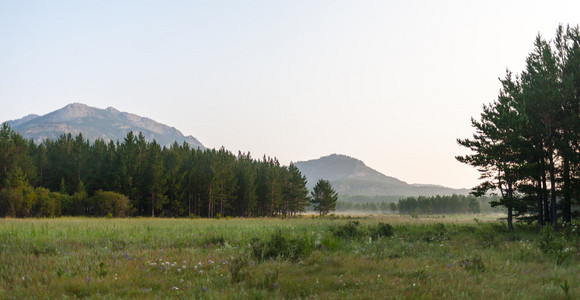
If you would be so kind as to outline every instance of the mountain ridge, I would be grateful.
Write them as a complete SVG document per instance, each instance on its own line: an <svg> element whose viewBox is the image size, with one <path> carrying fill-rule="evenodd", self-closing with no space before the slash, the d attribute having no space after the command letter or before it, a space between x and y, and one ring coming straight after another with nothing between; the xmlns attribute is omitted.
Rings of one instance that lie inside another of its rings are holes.
<svg viewBox="0 0 580 300"><path fill-rule="evenodd" d="M333 154L316 159L305 161L296 162L295 165L308 180L308 187L311 188L320 179L325 179L330 181L335 189L340 195L349 196L399 196L403 197L418 196L430 196L460 194L462 195L470 193L468 189L455 189L433 184L410 184L391 176L385 175L369 167L363 162L355 158L339 154Z"/></svg>
<svg viewBox="0 0 580 300"><path fill-rule="evenodd" d="M19 119L7 121L10 126L25 137L31 139L36 143L40 143L46 139L58 139L60 135L70 133L74 135L82 133L85 138L91 141L99 138L107 141L122 141L129 131L136 133L142 132L148 142L154 139L162 146L169 146L175 142L181 143L185 142L195 148L206 149L193 135L185 136L175 128L135 114L120 111L112 107L104 109L93 107L80 103L71 103L60 109L41 116L32 114Z"/></svg>

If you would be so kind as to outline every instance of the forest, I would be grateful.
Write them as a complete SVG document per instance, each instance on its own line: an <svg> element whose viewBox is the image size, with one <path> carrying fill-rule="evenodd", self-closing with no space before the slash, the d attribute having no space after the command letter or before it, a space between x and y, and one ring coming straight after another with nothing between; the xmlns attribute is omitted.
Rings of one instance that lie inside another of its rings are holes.
<svg viewBox="0 0 580 300"><path fill-rule="evenodd" d="M498 195L476 197L472 195L449 195L406 197L387 196L367 197L363 196L350 197L346 199L357 199L361 200L365 199L368 201L345 201L344 198L338 201L336 207L336 211L341 212L354 212L379 213L398 213L402 215L423 215L446 214L476 214L483 213L487 214L494 213L504 213L501 207L491 207L492 203L499 201ZM384 199L390 199L395 198L396 200L371 201L374 199Z"/></svg>
<svg viewBox="0 0 580 300"><path fill-rule="evenodd" d="M192 216L211 217L242 216L246 217L267 216L290 216L305 211L310 199L305 178L294 165L281 166L276 158L264 157L260 160L253 159L249 153L240 153L236 156L223 148L204 151L175 143L169 147L162 147L156 141L147 142L142 134L128 133L122 142L108 142L98 139L92 143L79 134L73 137L70 133L55 140L46 140L38 145L24 138L5 123L0 130L0 213L10 217L75 216L154 216L175 217Z"/></svg>
<svg viewBox="0 0 580 300"><path fill-rule="evenodd" d="M476 197L472 195L467 196L463 195L453 195L445 196L438 196L426 197L422 196L416 197L409 197L400 199L394 208L402 214L459 214L494 213L502 212L499 207L492 207L490 204L500 199L496 196L488 196Z"/></svg>
<svg viewBox="0 0 580 300"><path fill-rule="evenodd" d="M504 206L507 210L508 227L513 230L513 218L537 222L541 226L549 223L556 231L559 219L565 223L570 223L574 214L578 214L578 199L580 199L580 28L559 26L554 39L548 42L538 35L535 41L533 50L526 59L525 70L516 76L508 70L501 82L501 89L496 100L484 106L479 120L472 118L472 127L476 130L472 138L458 140L459 144L471 150L472 154L456 157L459 161L475 167L479 170L482 181L475 189L475 194L482 195L490 191L498 192L502 197L495 205Z"/></svg>

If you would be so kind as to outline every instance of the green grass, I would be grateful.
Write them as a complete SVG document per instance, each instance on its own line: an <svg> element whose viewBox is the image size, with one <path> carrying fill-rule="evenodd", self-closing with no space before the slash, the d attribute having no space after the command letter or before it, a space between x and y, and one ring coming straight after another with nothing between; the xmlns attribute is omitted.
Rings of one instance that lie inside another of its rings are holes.
<svg viewBox="0 0 580 300"><path fill-rule="evenodd" d="M416 299L447 298L470 299L552 299L580 297L579 232L570 226L562 233L539 232L535 227L517 226L515 234L507 232L505 224L495 221L495 217L479 216L435 216L415 218L398 216L346 217L321 219L309 217L288 220L276 219L104 219L76 218L46 219L0 219L0 299L109 298L137 298L141 299L172 298L180 299L199 298L205 299L338 298L368 299L387 298Z"/></svg>

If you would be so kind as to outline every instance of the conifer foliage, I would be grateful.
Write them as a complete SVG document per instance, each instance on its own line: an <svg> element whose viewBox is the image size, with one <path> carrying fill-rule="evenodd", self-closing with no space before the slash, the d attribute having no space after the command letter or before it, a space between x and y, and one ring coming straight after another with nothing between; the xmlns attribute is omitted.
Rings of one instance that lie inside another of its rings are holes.
<svg viewBox="0 0 580 300"><path fill-rule="evenodd" d="M97 140L91 143L80 134L76 136L65 134L54 140L45 140L39 146L25 139L4 123L0 129L0 216L20 217L65 215L182 217L187 216L211 217L242 216L290 216L305 211L309 200L306 179L292 163L289 167L283 166L274 158L265 157L261 160L254 160L250 154L240 152L237 156L223 148L207 150L193 149L187 144L180 145L176 142L169 147L160 146L156 141L147 142L143 134L130 132L119 142Z"/></svg>
<svg viewBox="0 0 580 300"><path fill-rule="evenodd" d="M311 202L315 211L319 212L320 216L325 216L331 211L335 211L338 195L332 187L331 183L328 180L320 179L314 187L312 193L312 197Z"/></svg>
<svg viewBox="0 0 580 300"><path fill-rule="evenodd" d="M578 26L565 28L559 25L554 41L547 41L540 36L536 38L533 51L527 56L525 69L519 76L507 71L505 78L500 80L502 87L496 101L484 106L479 120L472 119L472 126L476 132L471 139L458 139L459 144L471 150L472 154L456 157L459 161L475 167L480 171L482 183L474 189L474 194L481 195L489 191L498 191L502 198L494 204L506 207L508 212L507 220L509 229L513 229L512 218L530 221L537 221L539 225L550 224L557 230L558 218L570 223L574 206L578 207L580 196L580 31Z"/></svg>

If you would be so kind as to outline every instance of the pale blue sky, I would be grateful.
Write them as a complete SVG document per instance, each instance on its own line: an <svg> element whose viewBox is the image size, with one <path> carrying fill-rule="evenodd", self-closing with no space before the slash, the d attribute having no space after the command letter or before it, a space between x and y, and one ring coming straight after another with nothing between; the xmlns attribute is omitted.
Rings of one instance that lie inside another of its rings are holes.
<svg viewBox="0 0 580 300"><path fill-rule="evenodd" d="M479 116L482 105L496 99L499 87L498 78L504 75L506 68L519 73L538 33L551 39L559 23L577 25L580 21L580 1L221 1L0 1L0 121L20 118L28 114L46 114L74 101L101 108L111 107L145 116L177 128L187 135L193 135L210 148L223 146L232 151L250 151L256 159L264 154L278 157L282 163L312 159L333 153L350 155L383 173L411 183L429 183L455 187L471 187L477 184L477 171L455 161L454 156L466 153L454 140L471 136L470 118Z"/></svg>

